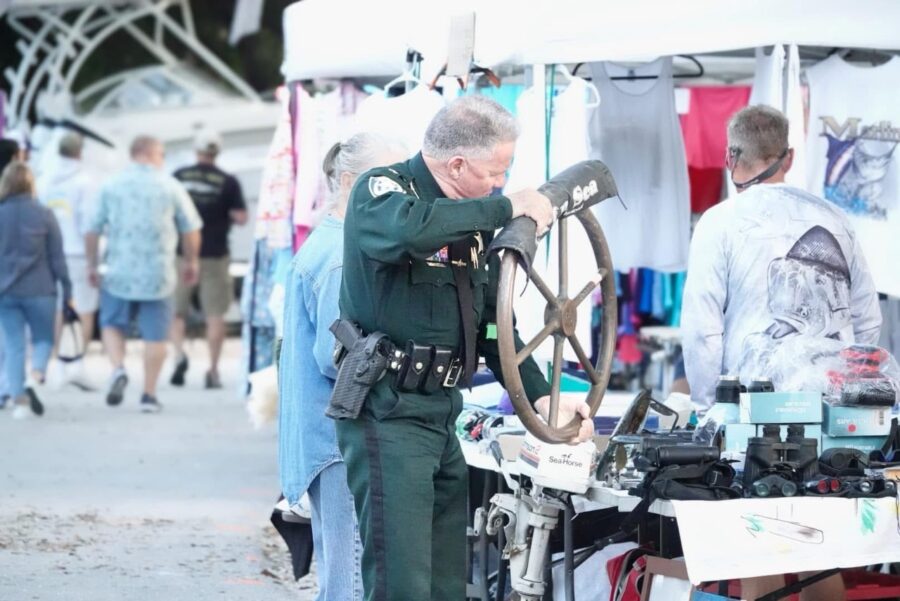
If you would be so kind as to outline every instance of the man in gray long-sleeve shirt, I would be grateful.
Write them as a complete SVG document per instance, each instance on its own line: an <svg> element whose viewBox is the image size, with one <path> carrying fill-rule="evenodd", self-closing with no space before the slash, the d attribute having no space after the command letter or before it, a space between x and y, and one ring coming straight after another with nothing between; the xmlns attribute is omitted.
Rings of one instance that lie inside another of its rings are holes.
<svg viewBox="0 0 900 601"><path fill-rule="evenodd" d="M691 244L688 275L684 293L682 321L685 368L695 406L702 411L711 406L719 374L740 375L743 381L759 377L772 378L777 389L794 389L812 384L805 372L815 379L812 356L822 351L854 343L875 344L882 323L876 290L853 229L841 211L826 201L783 183L793 155L787 147L787 118L769 107L754 106L737 113L729 125L729 165L740 194L708 210L697 224Z"/></svg>
<svg viewBox="0 0 900 601"><path fill-rule="evenodd" d="M806 388L824 373L816 367L817 357L851 343L875 344L882 323L876 290L854 232L842 212L824 200L783 183L794 154L788 147L788 119L770 107L752 106L737 113L729 123L727 163L739 195L708 210L697 225L692 239L682 312L683 345L686 373L695 407L703 411L712 404L717 380L720 374L739 375L744 381L758 377L771 377L777 390ZM841 578L837 575L805 588L800 599L832 600L844 598ZM755 578L741 583L745 597L754 599L783 585L782 577Z"/></svg>

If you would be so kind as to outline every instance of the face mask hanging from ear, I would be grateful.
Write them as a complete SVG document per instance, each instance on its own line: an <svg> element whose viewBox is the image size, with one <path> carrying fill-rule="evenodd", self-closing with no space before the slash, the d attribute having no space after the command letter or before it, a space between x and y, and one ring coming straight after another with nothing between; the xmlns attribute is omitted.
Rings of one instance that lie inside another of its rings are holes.
<svg viewBox="0 0 900 601"><path fill-rule="evenodd" d="M781 167L790 150L789 148L785 148L774 163L762 172L751 179L744 182L738 182L734 180L733 171L737 164L741 153L741 149L736 147L729 147L726 152L726 166L731 173L731 179L737 190L742 191L751 186L762 182L773 176Z"/></svg>

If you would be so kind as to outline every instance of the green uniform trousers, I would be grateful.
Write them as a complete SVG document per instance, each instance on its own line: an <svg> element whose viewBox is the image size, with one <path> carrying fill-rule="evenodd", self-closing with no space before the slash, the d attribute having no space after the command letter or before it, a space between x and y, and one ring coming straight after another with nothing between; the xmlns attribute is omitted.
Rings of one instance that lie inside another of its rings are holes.
<svg viewBox="0 0 900 601"><path fill-rule="evenodd" d="M455 421L462 408L461 394L453 388L426 395L393 392L386 377L372 389L359 419L336 421L338 441L347 469L349 486L354 497L363 549L362 572L366 601L463 601L465 597L466 568L465 564L467 468L455 431Z"/></svg>

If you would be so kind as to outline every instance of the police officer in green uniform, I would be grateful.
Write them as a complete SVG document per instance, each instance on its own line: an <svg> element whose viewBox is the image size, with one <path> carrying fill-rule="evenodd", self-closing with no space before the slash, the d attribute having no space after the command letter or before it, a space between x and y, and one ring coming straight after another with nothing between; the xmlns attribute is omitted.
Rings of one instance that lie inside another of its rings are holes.
<svg viewBox="0 0 900 601"><path fill-rule="evenodd" d="M549 201L535 190L523 190L507 196L491 196L492 190L502 187L513 156L518 129L513 116L495 102L477 95L455 100L437 114L427 130L422 151L408 161L361 175L352 193L346 216L343 279L340 301L341 317L355 323L364 333L381 332L406 353L398 365L371 388L358 418L337 421L338 437L356 507L364 550L362 563L365 598L370 601L462 601L465 597L465 564L467 467L454 430L462 404L458 385L469 386L480 354L496 377L502 381L494 318L499 261L488 261L486 251L495 231L521 215L535 220L540 234L550 226L554 215ZM528 397L545 415L550 385L530 357L520 368ZM560 399L560 419L589 415L586 403ZM593 433L592 421L584 418L578 439L585 440Z"/></svg>

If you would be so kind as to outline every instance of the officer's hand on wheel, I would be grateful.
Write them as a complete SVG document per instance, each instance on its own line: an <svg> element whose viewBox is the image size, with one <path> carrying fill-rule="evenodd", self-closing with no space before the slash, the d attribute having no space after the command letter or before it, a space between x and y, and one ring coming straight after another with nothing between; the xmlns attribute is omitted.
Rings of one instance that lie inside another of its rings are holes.
<svg viewBox="0 0 900 601"><path fill-rule="evenodd" d="M568 442L571 444L576 444L590 440L593 436L594 432L594 424L590 414L590 408L586 402L572 397L560 397L559 403L557 426L566 425L576 414L582 418L580 427L577 435ZM537 400L534 404L539 413L545 420L549 422L549 410L550 396L544 396Z"/></svg>
<svg viewBox="0 0 900 601"><path fill-rule="evenodd" d="M554 211L552 205L547 197L534 189L523 189L508 196L512 205L512 217L526 216L532 219L537 225L537 235L541 236L550 229L554 218Z"/></svg>

